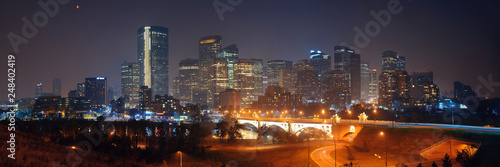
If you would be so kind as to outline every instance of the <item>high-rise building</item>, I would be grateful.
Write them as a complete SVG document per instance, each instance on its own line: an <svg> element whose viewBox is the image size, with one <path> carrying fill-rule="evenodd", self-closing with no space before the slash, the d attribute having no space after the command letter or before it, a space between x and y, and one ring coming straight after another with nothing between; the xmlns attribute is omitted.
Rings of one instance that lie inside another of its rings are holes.
<svg viewBox="0 0 500 167"><path fill-rule="evenodd" d="M94 107L104 107L107 103L107 79L104 77L95 77L91 78L86 78L85 81L85 98L86 98L90 99L91 103Z"/></svg>
<svg viewBox="0 0 500 167"><path fill-rule="evenodd" d="M322 83L323 85L324 91L323 98L328 107L333 108L331 107L338 109L347 105L348 104L347 99L347 80L345 76L345 72L344 72L340 70L333 70L324 74L324 78Z"/></svg>
<svg viewBox="0 0 500 167"><path fill-rule="evenodd" d="M179 99L180 97L180 77L178 76L174 78L172 82L173 82L172 89L171 91L174 98Z"/></svg>
<svg viewBox="0 0 500 167"><path fill-rule="evenodd" d="M42 83L38 83L36 86L35 95L36 98L38 98L42 96L43 92L43 84Z"/></svg>
<svg viewBox="0 0 500 167"><path fill-rule="evenodd" d="M369 96L369 91L371 80L372 71L369 67L369 63L367 62L361 62L361 85L360 83L361 91L361 99L367 100L369 99L368 94Z"/></svg>
<svg viewBox="0 0 500 167"><path fill-rule="evenodd" d="M376 69L369 69L371 70L370 77L370 82L369 86L368 99L373 100L371 99L375 100L378 99L378 78Z"/></svg>
<svg viewBox="0 0 500 167"><path fill-rule="evenodd" d="M255 91L255 95L258 96L263 96L265 91L265 76L264 61L261 59L252 59L254 62L254 73ZM256 99L253 100L257 100L257 97Z"/></svg>
<svg viewBox="0 0 500 167"><path fill-rule="evenodd" d="M124 108L129 109L136 108L138 104L139 100L140 75L140 71L139 66L137 63L130 63L124 62L121 66L121 93L125 100Z"/></svg>
<svg viewBox="0 0 500 167"><path fill-rule="evenodd" d="M137 45L138 61L140 72L140 86L148 86L152 91L152 95L168 95L169 81L169 63L168 30L166 27L154 26L145 26L137 29Z"/></svg>
<svg viewBox="0 0 500 167"><path fill-rule="evenodd" d="M418 100L419 101L424 99L424 86L427 86L433 84L433 73L432 71L430 72L413 72L411 76L410 77L410 82L411 86L410 91L411 98L414 100Z"/></svg>
<svg viewBox="0 0 500 167"><path fill-rule="evenodd" d="M84 97L85 95L85 83L77 83L77 86L76 93L78 96L79 97Z"/></svg>
<svg viewBox="0 0 500 167"><path fill-rule="evenodd" d="M439 87L433 83L433 73L432 71L430 72L413 72L411 76L410 77L410 98L411 96L410 102L410 106L415 107L424 108L428 110L436 107L436 105L439 100Z"/></svg>
<svg viewBox="0 0 500 167"><path fill-rule="evenodd" d="M56 78L54 78L53 81L53 85L52 92L53 96L61 96L61 83L60 79Z"/></svg>
<svg viewBox="0 0 500 167"><path fill-rule="evenodd" d="M472 88L468 85L466 85L458 81L455 81L454 84L454 96L455 100L460 101L458 102L463 102L465 99L470 98L477 98L477 93L471 89Z"/></svg>
<svg viewBox="0 0 500 167"><path fill-rule="evenodd" d="M401 71L405 71L405 57L401 56L398 55L397 52L389 50L384 52L383 51L382 62L382 72L393 72L397 70Z"/></svg>
<svg viewBox="0 0 500 167"><path fill-rule="evenodd" d="M221 43L222 37L219 35L213 35L215 36L210 36L202 37L199 41L199 66L200 87L200 91L204 91L207 93L198 93L198 95L200 95L204 94L208 95L210 77L210 73L209 70L212 62L216 57L217 53L221 50ZM201 104L207 104L208 97L205 97L204 102L205 100L205 102ZM199 97L202 98L204 97Z"/></svg>
<svg viewBox="0 0 500 167"><path fill-rule="evenodd" d="M279 72L279 86L284 88L290 91L293 89L293 83L292 74L292 70L288 69L284 69Z"/></svg>
<svg viewBox="0 0 500 167"><path fill-rule="evenodd" d="M382 72L379 77L379 105L386 109L391 110L402 110L405 108L409 107L409 77L406 71L398 71L391 72Z"/></svg>
<svg viewBox="0 0 500 167"><path fill-rule="evenodd" d="M353 52L355 51L346 46L335 46L334 50L334 66L336 70L340 70L345 72L347 80L348 96L347 97L351 99L347 99L348 103L351 104L351 101L359 100L361 97L361 74L360 55Z"/></svg>
<svg viewBox="0 0 500 167"><path fill-rule="evenodd" d="M181 61L179 64L179 97L180 102L182 105L190 103L193 103L193 96L195 92L199 90L199 63L198 59L186 59Z"/></svg>
<svg viewBox="0 0 500 167"><path fill-rule="evenodd" d="M242 99L242 106L246 107L253 102L258 100L258 97L264 95L264 87L263 78L264 74L263 69L263 61L260 59L236 59L234 66L234 79L235 81L234 86L235 90L240 91Z"/></svg>
<svg viewBox="0 0 500 167"><path fill-rule="evenodd" d="M396 70L402 71L406 71L405 66L406 66L405 63L406 61L404 56L398 56L397 63L397 68Z"/></svg>
<svg viewBox="0 0 500 167"><path fill-rule="evenodd" d="M216 56L217 59L222 59L226 61L227 61L228 71L228 85L230 89L233 89L234 87L234 61L239 58L239 51L236 44L232 44L222 49Z"/></svg>
<svg viewBox="0 0 500 167"><path fill-rule="evenodd" d="M318 74L314 69L314 65L311 63L306 59L307 60L300 60L296 63L293 66L293 74L292 74L294 85L293 89L295 94L299 94L302 98L302 101L305 102L309 103L313 102L317 102L321 99L319 91L320 85Z"/></svg>
<svg viewBox="0 0 500 167"><path fill-rule="evenodd" d="M220 59L216 59L212 61L209 71L210 73L209 90L208 94L209 98L209 103L208 103L210 107L215 107L218 103L219 93L225 90L229 87L228 82L228 62L225 60Z"/></svg>
<svg viewBox="0 0 500 167"><path fill-rule="evenodd" d="M313 65L314 66L314 70L320 75L330 71L331 69L331 58L328 54L324 53L323 54L320 50L314 51L316 50L311 50L310 53L310 61Z"/></svg>
<svg viewBox="0 0 500 167"><path fill-rule="evenodd" d="M321 83L323 83L324 82L323 75L331 70L331 58L328 54L324 53L319 50L315 51L316 50L311 50L310 53L310 61L313 65L314 66L314 70L318 73L319 81ZM319 90L318 89L319 97L322 98L323 98L323 94L325 91L324 87L322 86L325 84L320 84Z"/></svg>
<svg viewBox="0 0 500 167"><path fill-rule="evenodd" d="M279 86L280 81L281 82L286 82L281 80L280 79L280 72L283 70L287 70L291 71L292 69L292 65L293 65L292 61L284 60L272 60L267 62L267 69L266 73L267 79L267 86Z"/></svg>
<svg viewBox="0 0 500 167"><path fill-rule="evenodd" d="M152 109L152 100L153 102L152 92L151 88L149 88L146 86L140 86L139 91L140 100L139 101L139 110L143 112L146 111L151 111Z"/></svg>
<svg viewBox="0 0 500 167"><path fill-rule="evenodd" d="M108 103L114 100L114 93L113 88L112 86L108 86L106 94L106 103Z"/></svg>

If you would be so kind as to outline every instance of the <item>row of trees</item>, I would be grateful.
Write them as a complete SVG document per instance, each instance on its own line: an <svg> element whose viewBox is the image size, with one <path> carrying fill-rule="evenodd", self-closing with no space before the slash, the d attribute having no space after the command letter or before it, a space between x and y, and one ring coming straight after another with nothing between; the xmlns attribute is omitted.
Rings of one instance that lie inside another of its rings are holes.
<svg viewBox="0 0 500 167"><path fill-rule="evenodd" d="M209 142L208 142L211 132L207 127L200 123L186 124L182 123L176 124L170 124L166 122L153 122L142 120L138 121L133 119L125 122L112 122L104 121L104 118L99 118L98 121L91 121L79 119L64 119L29 121L18 120L16 130L25 132L31 135L39 136L54 143L66 146L75 146L82 141L91 141L93 148L82 148L132 160L139 162L145 162L149 164L159 163L173 155L178 151L188 154L201 159L209 158L206 153ZM145 145L142 149L138 144ZM3 120L2 123L7 123Z"/></svg>

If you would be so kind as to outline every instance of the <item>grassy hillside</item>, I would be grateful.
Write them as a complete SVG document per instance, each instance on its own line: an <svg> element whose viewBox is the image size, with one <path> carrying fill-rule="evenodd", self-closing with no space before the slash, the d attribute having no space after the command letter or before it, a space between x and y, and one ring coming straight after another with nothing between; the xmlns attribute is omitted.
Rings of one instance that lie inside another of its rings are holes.
<svg viewBox="0 0 500 167"><path fill-rule="evenodd" d="M39 137L18 131L15 132L16 146L16 161L6 157L9 152L5 151L8 146L6 142L9 138L10 132L7 131L7 126L3 125L0 125L0 139L2 139L0 146L1 151L0 152L0 166L56 166L60 165L69 166L66 162L67 155L69 153L66 146L64 146L44 141ZM82 158L80 166L91 166L95 167L104 166L144 166L139 163L116 157L92 151L88 156L79 156Z"/></svg>
<svg viewBox="0 0 500 167"><path fill-rule="evenodd" d="M497 158L500 157L500 135L492 133L471 132L448 130L421 129L409 128L395 128L373 127L364 127L353 141L350 146L360 151L381 152L385 152L385 142L384 138L387 138L387 143L389 152L395 152L403 154L417 155L421 150L426 148L433 144L449 137L455 137L465 139L473 140L481 142L481 146L477 152L475 162L478 166L489 166L492 164L496 164ZM384 132L383 136L379 132Z"/></svg>

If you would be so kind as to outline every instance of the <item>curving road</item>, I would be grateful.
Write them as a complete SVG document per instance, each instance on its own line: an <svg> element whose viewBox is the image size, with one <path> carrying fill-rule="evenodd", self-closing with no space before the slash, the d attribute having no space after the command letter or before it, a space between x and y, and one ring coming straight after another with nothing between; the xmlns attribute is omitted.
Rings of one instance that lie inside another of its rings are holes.
<svg viewBox="0 0 500 167"><path fill-rule="evenodd" d="M335 148L334 146L326 146L328 147L324 147L314 150L311 154L311 158L317 165L321 167L326 167L339 166L342 165L337 162L336 164L335 161L332 157L329 156L330 152L332 152L336 149ZM337 145L338 148L341 145Z"/></svg>

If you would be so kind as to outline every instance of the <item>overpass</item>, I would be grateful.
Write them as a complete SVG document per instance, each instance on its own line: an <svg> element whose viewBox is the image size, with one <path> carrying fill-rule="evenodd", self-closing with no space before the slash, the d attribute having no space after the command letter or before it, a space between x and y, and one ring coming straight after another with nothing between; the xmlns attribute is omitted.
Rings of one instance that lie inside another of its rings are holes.
<svg viewBox="0 0 500 167"><path fill-rule="evenodd" d="M326 133L330 137L334 138L338 140L343 139L347 139L351 140L360 132L362 128L368 124L376 126L388 126L394 123L391 121L385 121L359 120L348 120L332 119L297 119L289 118L285 119L279 118L260 118L256 119L248 118L237 118L238 122L244 125L258 127L265 126L263 125L277 127L285 131L289 132L298 136L303 132L309 129L315 129L320 130Z"/></svg>
<svg viewBox="0 0 500 167"><path fill-rule="evenodd" d="M321 130L331 137L337 140L352 140L361 130L365 126L379 126L386 127L409 128L416 128L437 129L450 130L471 131L491 133L500 133L500 128L461 125L439 124L417 123L397 122L391 121L369 120L360 114L359 120L351 119L341 119L337 116L335 116L330 119L307 119L285 118L237 118L238 122L248 126L260 127L264 125L278 127L285 131L289 132L298 136L305 130L311 128Z"/></svg>

